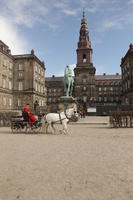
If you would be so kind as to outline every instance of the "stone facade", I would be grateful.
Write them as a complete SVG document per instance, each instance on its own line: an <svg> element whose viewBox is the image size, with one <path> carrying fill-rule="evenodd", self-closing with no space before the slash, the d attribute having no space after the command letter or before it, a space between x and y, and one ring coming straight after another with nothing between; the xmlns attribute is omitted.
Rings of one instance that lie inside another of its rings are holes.
<svg viewBox="0 0 133 200"><path fill-rule="evenodd" d="M131 104L133 104L133 44L130 44L129 49L126 54L121 60L121 64L122 80L122 103Z"/></svg>
<svg viewBox="0 0 133 200"><path fill-rule="evenodd" d="M14 60L12 55L11 54L9 47L1 41L0 42L0 111L2 110L11 109L13 105L13 95L12 91L13 83L13 72Z"/></svg>
<svg viewBox="0 0 133 200"><path fill-rule="evenodd" d="M1 40L0 45L0 95L0 108L1 110L18 109L23 109L26 103L29 103L31 109L34 109L34 104L36 99L41 107L46 110L46 98L45 77L45 67L44 62L41 62L35 55L33 50L32 49L31 54L15 55L11 55L11 53L8 47Z"/></svg>

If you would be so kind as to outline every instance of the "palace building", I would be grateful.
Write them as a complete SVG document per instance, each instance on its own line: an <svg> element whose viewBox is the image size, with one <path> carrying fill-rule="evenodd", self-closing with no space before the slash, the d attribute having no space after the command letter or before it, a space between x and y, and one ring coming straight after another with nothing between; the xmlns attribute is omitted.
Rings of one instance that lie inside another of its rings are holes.
<svg viewBox="0 0 133 200"><path fill-rule="evenodd" d="M33 49L30 54L14 55L12 55L10 50L8 46L0 40L0 111L6 110L17 109L21 109L28 103L29 103L31 110L32 108L33 110L35 101L38 101L39 105L46 108L46 97L45 78L45 66L44 62L40 61L36 56Z"/></svg>
<svg viewBox="0 0 133 200"><path fill-rule="evenodd" d="M74 87L73 96L77 99L78 105L79 107L83 107L87 110L88 108L93 107L105 105L116 105L121 104L122 100L123 90L123 86L121 85L125 84L125 80L123 83L123 74L122 76L117 73L113 75L107 75L104 73L101 75L96 75L96 70L93 64L92 59L92 52L93 52L90 39L88 32L88 29L84 11L83 12L83 17L82 17L80 30L79 39L76 52L77 52L77 63L75 68L74 69ZM63 77L57 77L53 76L51 77L46 77L47 97L47 105L49 110L53 111L58 110L59 97L63 95L64 91L63 84ZM128 64L131 65L133 68L133 62L132 64ZM123 67L123 62L122 65Z"/></svg>
<svg viewBox="0 0 133 200"><path fill-rule="evenodd" d="M45 78L45 65L35 54L33 49L30 54L12 55L10 49L4 42L0 41L0 111L6 110L17 109L22 109L27 102L33 110L36 100L39 104L42 108L48 112L57 112L59 108L60 97L64 95L63 77L56 77L54 76ZM79 35L79 39L76 52L77 52L77 63L74 69L74 85L73 96L77 100L78 108L83 110L83 108L87 111L91 108L99 108L104 110L102 111L121 109L122 106L126 105L129 109L133 109L132 104L133 106L133 44L130 44L129 48L125 56L121 60L121 74L117 73L113 75L109 75L104 73L101 75L97 75L95 66L93 65L92 56L93 50L91 45L91 41L89 36L87 23L84 11L83 12L83 16L81 21L81 25Z"/></svg>

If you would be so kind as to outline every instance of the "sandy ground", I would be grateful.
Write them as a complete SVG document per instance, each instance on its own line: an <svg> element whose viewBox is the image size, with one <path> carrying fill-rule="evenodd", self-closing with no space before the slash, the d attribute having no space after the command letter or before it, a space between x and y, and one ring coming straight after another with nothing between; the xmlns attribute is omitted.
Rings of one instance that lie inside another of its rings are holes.
<svg viewBox="0 0 133 200"><path fill-rule="evenodd" d="M69 135L35 134L11 134L8 128L0 128L0 200L13 200L17 199L22 200L133 200L133 129L111 129L106 125L69 125Z"/></svg>

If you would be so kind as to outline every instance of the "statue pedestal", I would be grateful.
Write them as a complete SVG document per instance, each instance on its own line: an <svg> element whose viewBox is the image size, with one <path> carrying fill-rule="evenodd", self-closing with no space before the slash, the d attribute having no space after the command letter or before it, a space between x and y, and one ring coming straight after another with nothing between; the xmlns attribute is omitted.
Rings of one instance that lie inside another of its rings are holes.
<svg viewBox="0 0 133 200"><path fill-rule="evenodd" d="M61 111L63 111L69 108L75 107L77 110L77 106L76 99L71 96L62 96L61 98L60 96L59 109Z"/></svg>

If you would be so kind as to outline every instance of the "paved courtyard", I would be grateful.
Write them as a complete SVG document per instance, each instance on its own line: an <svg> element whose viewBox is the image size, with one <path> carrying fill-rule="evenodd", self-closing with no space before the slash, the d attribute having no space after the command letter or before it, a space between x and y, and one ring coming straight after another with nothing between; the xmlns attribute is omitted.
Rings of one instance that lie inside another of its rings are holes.
<svg viewBox="0 0 133 200"><path fill-rule="evenodd" d="M111 129L107 124L102 123L109 119L106 118L97 119L97 123L89 123L92 118L92 122L96 122L93 117L80 120L83 123L69 124L69 129L70 133L67 135L56 134L58 135L46 134L11 134L9 128L0 128L0 200L13 200L17 199L22 200L133 200L133 129Z"/></svg>

